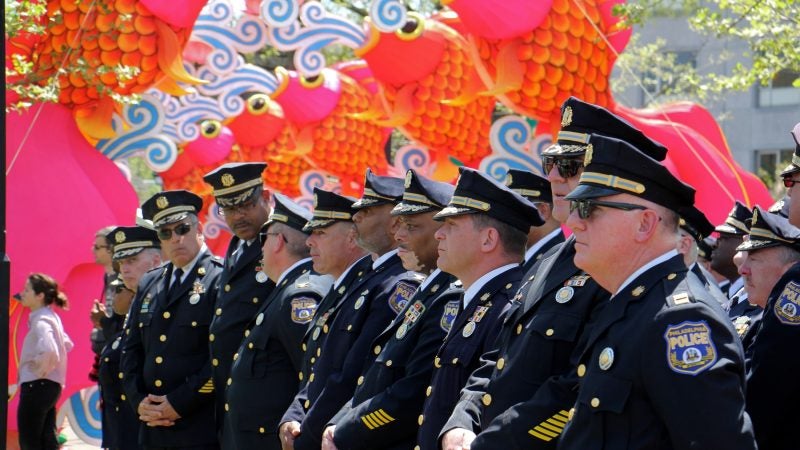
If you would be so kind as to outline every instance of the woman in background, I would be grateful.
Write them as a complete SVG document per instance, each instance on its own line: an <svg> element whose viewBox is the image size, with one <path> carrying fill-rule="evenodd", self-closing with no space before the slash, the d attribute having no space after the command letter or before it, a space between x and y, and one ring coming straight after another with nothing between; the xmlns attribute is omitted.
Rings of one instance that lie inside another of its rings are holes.
<svg viewBox="0 0 800 450"><path fill-rule="evenodd" d="M25 307L30 308L29 328L24 340L19 365L19 384L20 400L18 410L19 443L21 450L36 449L55 449L59 447L56 431L56 405L65 382L67 366L67 352L72 349L73 343L64 331L60 318L52 309L53 304L67 310L68 302L66 295L60 290L57 282L49 276L41 273L34 273L29 276L23 291L15 296Z"/></svg>

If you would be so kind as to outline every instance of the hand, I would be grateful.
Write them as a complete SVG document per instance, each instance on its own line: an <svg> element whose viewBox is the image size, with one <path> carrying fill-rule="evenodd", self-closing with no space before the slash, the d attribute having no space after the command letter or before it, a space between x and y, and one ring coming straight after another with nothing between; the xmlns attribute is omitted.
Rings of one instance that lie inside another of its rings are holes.
<svg viewBox="0 0 800 450"><path fill-rule="evenodd" d="M294 450L294 440L301 434L300 427L300 423L296 421L289 421L291 422L286 422L280 425L279 432L282 448L282 450Z"/></svg>
<svg viewBox="0 0 800 450"><path fill-rule="evenodd" d="M326 428L323 433L322 438L322 443L321 450L338 450L334 442L334 434L336 426L332 425Z"/></svg>
<svg viewBox="0 0 800 450"><path fill-rule="evenodd" d="M469 430L462 428L454 428L445 433L442 438L441 447L444 450L467 450L471 448L471 443L476 437L475 433Z"/></svg>
<svg viewBox="0 0 800 450"><path fill-rule="evenodd" d="M139 418L149 426L170 426L174 425L175 421L181 417L174 409L168 400L166 396L159 396L150 394L141 402L138 408Z"/></svg>
<svg viewBox="0 0 800 450"><path fill-rule="evenodd" d="M90 318L95 328L101 328L101 322L102 317L106 316L106 310L105 306L96 299L95 298L92 308L90 312Z"/></svg>

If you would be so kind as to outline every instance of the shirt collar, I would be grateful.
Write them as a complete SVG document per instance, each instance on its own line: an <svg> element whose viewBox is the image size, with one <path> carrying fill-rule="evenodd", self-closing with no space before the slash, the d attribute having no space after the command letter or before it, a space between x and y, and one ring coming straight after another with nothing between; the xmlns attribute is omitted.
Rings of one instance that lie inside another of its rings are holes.
<svg viewBox="0 0 800 450"><path fill-rule="evenodd" d="M513 264L508 264L497 268L483 275L477 280L464 292L463 303L465 309L472 299L484 286L488 282L503 273L520 265L515 263Z"/></svg>
<svg viewBox="0 0 800 450"><path fill-rule="evenodd" d="M284 271L281 274L276 282L276 285L279 285L283 280L292 270L301 265L311 260L310 256L309 258L305 258L298 261L293 264L288 268Z"/></svg>
<svg viewBox="0 0 800 450"><path fill-rule="evenodd" d="M334 290L338 288L345 278L353 268L355 266L361 261L365 258L366 258L370 257L368 255L361 258L360 258L354 262L349 266L345 270L335 281L333 287Z"/></svg>
<svg viewBox="0 0 800 450"><path fill-rule="evenodd" d="M442 271L437 267L431 274L426 277L419 287L420 291L424 290Z"/></svg>
<svg viewBox="0 0 800 450"><path fill-rule="evenodd" d="M559 227L554 230L543 237L526 250L525 255L525 261L528 262L533 256L537 252L548 242L553 239L562 232L561 228Z"/></svg>
<svg viewBox="0 0 800 450"><path fill-rule="evenodd" d="M372 267L373 270L377 270L384 262L396 254L397 254L398 250L397 249L393 249L379 257L373 262Z"/></svg>
<svg viewBox="0 0 800 450"><path fill-rule="evenodd" d="M673 249L652 260L642 266L633 273L621 284L619 288L611 298L615 297L617 295L625 289L629 284L646 271L655 266L679 254L676 249Z"/></svg>

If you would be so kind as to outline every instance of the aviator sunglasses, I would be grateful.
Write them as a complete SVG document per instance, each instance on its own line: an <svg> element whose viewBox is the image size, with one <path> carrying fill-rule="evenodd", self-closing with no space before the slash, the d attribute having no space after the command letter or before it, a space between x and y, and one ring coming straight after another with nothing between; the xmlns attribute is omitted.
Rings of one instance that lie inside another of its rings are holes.
<svg viewBox="0 0 800 450"><path fill-rule="evenodd" d="M582 199L578 200L570 200L570 211L571 213L577 210L579 218L585 220L589 218L593 210L599 206L627 211L636 210L644 210L649 209L643 206L635 204L618 202L613 202L589 199Z"/></svg>
<svg viewBox="0 0 800 450"><path fill-rule="evenodd" d="M157 236L160 240L165 241L171 239L173 231L177 236L183 236L190 232L192 225L187 223L183 223L172 229L157 229Z"/></svg>
<svg viewBox="0 0 800 450"><path fill-rule="evenodd" d="M573 177L577 175L580 169L584 167L583 159L577 159L549 156L542 156L542 166L545 175L549 174L555 164L560 176L565 179Z"/></svg>
<svg viewBox="0 0 800 450"><path fill-rule="evenodd" d="M794 186L795 184L800 183L800 180L796 180L788 177L784 178L783 179L783 183L786 188L790 188Z"/></svg>

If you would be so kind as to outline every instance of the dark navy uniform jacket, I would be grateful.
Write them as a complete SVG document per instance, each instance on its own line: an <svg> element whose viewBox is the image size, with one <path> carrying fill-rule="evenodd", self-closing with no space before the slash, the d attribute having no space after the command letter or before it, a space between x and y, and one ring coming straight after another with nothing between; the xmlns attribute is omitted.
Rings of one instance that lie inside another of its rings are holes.
<svg viewBox="0 0 800 450"><path fill-rule="evenodd" d="M222 427L225 415L223 407L225 401L223 393L223 388L227 381L232 363L232 358L242 341L247 324L251 322L264 301L274 289L275 285L261 270L262 251L258 240L248 246L234 264L232 256L241 241L235 235L230 243L223 272L220 277L213 317L209 331L215 337L209 343L214 383L221 390L216 397L217 426Z"/></svg>
<svg viewBox="0 0 800 450"><path fill-rule="evenodd" d="M126 395L135 411L147 394L166 395L170 403L181 417L170 427L149 427L140 422L140 445L152 447L182 447L218 444L214 416L214 386L211 377L211 365L208 346L209 328L213 313L219 277L222 271L222 261L204 249L174 295L168 297L168 288L173 272L173 263L168 263L145 274L140 283L129 318L128 328L130 332L123 341L124 350L121 367Z"/></svg>
<svg viewBox="0 0 800 450"><path fill-rule="evenodd" d="M330 422L336 425L334 441L338 449L376 449L411 448L414 444L418 427L417 419L422 407L433 369L431 362L451 325L459 306L463 289L450 285L456 281L454 277L444 272L436 271L415 293L404 309L393 321L372 343L372 353L378 355L357 380L358 385L352 398Z"/></svg>
<svg viewBox="0 0 800 450"><path fill-rule="evenodd" d="M800 421L800 391L794 386L800 375L800 359L796 356L800 338L800 263L795 263L779 280L769 295L760 325L753 341L747 349L747 409L752 418L758 444L760 449L795 449L799 444L793 430Z"/></svg>
<svg viewBox="0 0 800 450"><path fill-rule="evenodd" d="M331 419L353 395L357 379L365 365L365 358L372 353L371 342L401 311L423 278L420 274L405 271L399 258L395 253L373 270L366 271L333 306L332 322L329 317L322 327L328 327L327 337L323 343L317 359L312 365L306 384L298 394L290 408L292 414L303 415L300 434L294 444L296 449L319 449L324 429ZM296 410L298 403L303 410Z"/></svg>
<svg viewBox="0 0 800 450"><path fill-rule="evenodd" d="M574 265L574 237L570 239L542 261L535 272L529 273L525 283L515 298L503 324L497 346L482 357L482 366L473 373L442 433L454 428L465 428L479 435L472 445L476 448L526 448L537 443L530 442L540 438L529 432L532 428L526 413L526 401L532 398L541 385L550 377L567 373L573 365L570 359L595 307L607 301L610 296L591 277ZM566 398L557 399L568 410L576 399L574 392L568 390Z"/></svg>
<svg viewBox="0 0 800 450"><path fill-rule="evenodd" d="M138 415L127 400L123 390L123 384L119 377L120 371L120 361L122 353L122 338L125 331L119 330L117 334L109 338L100 355L99 376L98 383L103 404L102 411L102 447L111 449L132 450L140 449L136 438L139 431L139 423Z"/></svg>
<svg viewBox="0 0 800 450"><path fill-rule="evenodd" d="M518 290L523 275L521 265L512 268L489 280L471 300L464 310L462 306L448 334L434 359L434 370L422 413L418 418L419 429L416 442L422 450L438 449L438 437L458 400L460 392L467 382L470 375L479 365L480 356L495 346L503 315L507 311L512 297Z"/></svg>
<svg viewBox="0 0 800 450"><path fill-rule="evenodd" d="M710 281L708 275L700 265L701 264L694 262L689 271L689 272L695 275L718 303L723 306L728 304L729 300L728 298L717 285L714 281Z"/></svg>
<svg viewBox="0 0 800 450"><path fill-rule="evenodd" d="M277 432L279 421L300 387L298 377L303 354L300 342L313 316L319 302L330 289L333 281L331 277L312 274L312 262L308 259L291 269L272 293L262 304L237 352L230 374L230 383L225 390L226 413L223 449L280 449L280 442Z"/></svg>
<svg viewBox="0 0 800 450"><path fill-rule="evenodd" d="M522 265L523 269L523 273L527 274L532 269L534 265L550 252L552 248L566 241L563 231L559 229L559 232L543 243L544 244L532 254L530 258L525 259Z"/></svg>
<svg viewBox="0 0 800 450"><path fill-rule="evenodd" d="M676 254L646 270L621 289L597 315L576 369L579 380L578 398L573 410L567 413L567 423L558 445L558 449L756 449L751 422L744 411L744 362L740 339L717 302L695 277L689 277L681 256Z"/></svg>

